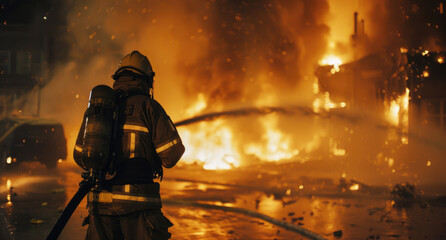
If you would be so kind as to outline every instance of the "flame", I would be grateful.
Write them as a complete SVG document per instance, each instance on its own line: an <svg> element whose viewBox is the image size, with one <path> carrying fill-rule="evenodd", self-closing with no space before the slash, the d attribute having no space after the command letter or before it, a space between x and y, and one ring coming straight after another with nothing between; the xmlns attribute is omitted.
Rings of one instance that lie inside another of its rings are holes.
<svg viewBox="0 0 446 240"><path fill-rule="evenodd" d="M6 184L6 190L8 191L7 198L7 203L5 204L9 205L12 205L11 196L11 179L7 179Z"/></svg>
<svg viewBox="0 0 446 240"><path fill-rule="evenodd" d="M188 116L193 116L199 113L207 107L207 104L203 93L200 93L199 92L197 101L190 107L186 110L187 117Z"/></svg>
<svg viewBox="0 0 446 240"><path fill-rule="evenodd" d="M199 131L191 131L187 129L179 129L182 140L186 148L186 152L182 158L184 162L189 163L197 162L203 165L204 169L212 170L219 169L229 169L239 166L240 155L235 146L232 133L228 126L224 125L224 121L206 122L200 123L199 127Z"/></svg>
<svg viewBox="0 0 446 240"><path fill-rule="evenodd" d="M405 93L397 97L397 99L390 101L386 115L388 121L393 125L400 128L403 134L400 141L404 144L408 144L408 139L406 135L408 133L409 125L409 95L410 91L407 87Z"/></svg>
<svg viewBox="0 0 446 240"><path fill-rule="evenodd" d="M254 143L248 144L245 148L245 153L255 155L260 159L266 161L275 161L289 159L294 157L299 154L299 149L292 149L290 146L290 136L285 136L278 128L278 117L275 115L270 115L265 117L261 120L265 130L263 137L264 142L258 143Z"/></svg>
<svg viewBox="0 0 446 240"><path fill-rule="evenodd" d="M335 142L333 138L330 138L329 142L330 148L330 152L335 156L345 156L346 154L346 150L342 148L339 148L337 143Z"/></svg>
<svg viewBox="0 0 446 240"><path fill-rule="evenodd" d="M399 115L400 107L395 99L390 102L390 105L388 115L390 123L396 126L398 126L399 122Z"/></svg>
<svg viewBox="0 0 446 240"><path fill-rule="evenodd" d="M336 103L331 100L329 92L323 92L325 93L321 96L317 97L313 100L313 111L318 113L319 112L323 109L326 111L329 111L330 109L339 108L344 108L348 105L344 102Z"/></svg>
<svg viewBox="0 0 446 240"><path fill-rule="evenodd" d="M356 184L352 184L349 188L350 191L355 191L359 190L360 187L358 183L354 183Z"/></svg>
<svg viewBox="0 0 446 240"><path fill-rule="evenodd" d="M334 55L327 55L318 63L323 66L326 65L328 65L333 66L333 67L330 72L333 74L340 71L340 65L342 65L342 60L338 57Z"/></svg>

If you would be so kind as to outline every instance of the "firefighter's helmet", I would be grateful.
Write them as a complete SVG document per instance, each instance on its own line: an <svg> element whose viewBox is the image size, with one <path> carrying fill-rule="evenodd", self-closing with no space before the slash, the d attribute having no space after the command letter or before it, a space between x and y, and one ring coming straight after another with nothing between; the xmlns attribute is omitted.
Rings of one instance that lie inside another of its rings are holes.
<svg viewBox="0 0 446 240"><path fill-rule="evenodd" d="M120 76L126 74L126 73L130 73L138 75L144 78L148 78L151 79L154 77L155 73L154 73L151 65L147 57L143 55L138 51L135 50L129 54L123 57L121 60L117 70L113 76L115 80Z"/></svg>

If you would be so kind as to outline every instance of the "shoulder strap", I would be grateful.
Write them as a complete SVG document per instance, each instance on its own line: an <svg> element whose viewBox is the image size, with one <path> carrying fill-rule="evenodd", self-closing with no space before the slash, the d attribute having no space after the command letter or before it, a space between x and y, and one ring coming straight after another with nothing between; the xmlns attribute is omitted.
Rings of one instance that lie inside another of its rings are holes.
<svg viewBox="0 0 446 240"><path fill-rule="evenodd" d="M128 98L132 96L139 95L143 95L149 98L151 98L151 96L149 93L142 91L139 89L130 89L126 91L121 89L117 89L119 90L115 90L116 100L117 103L124 101Z"/></svg>

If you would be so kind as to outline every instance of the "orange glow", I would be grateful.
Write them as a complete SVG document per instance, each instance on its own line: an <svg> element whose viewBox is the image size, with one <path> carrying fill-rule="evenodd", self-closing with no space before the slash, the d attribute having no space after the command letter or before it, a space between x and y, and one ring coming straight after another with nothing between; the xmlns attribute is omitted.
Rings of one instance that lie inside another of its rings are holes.
<svg viewBox="0 0 446 240"><path fill-rule="evenodd" d="M334 55L328 55L322 59L319 63L320 65L325 66L323 65L328 65L333 66L331 73L333 74L340 71L340 65L342 65L342 60L338 57Z"/></svg>
<svg viewBox="0 0 446 240"><path fill-rule="evenodd" d="M7 203L5 204L9 205L12 205L11 196L11 194L7 194Z"/></svg>
<svg viewBox="0 0 446 240"><path fill-rule="evenodd" d="M198 98L196 102L190 107L186 110L187 117L188 116L193 116L199 113L204 109L207 107L206 98L205 100L204 94L200 93L199 95L198 93Z"/></svg>
<svg viewBox="0 0 446 240"><path fill-rule="evenodd" d="M351 191L356 191L360 189L360 188L359 184L356 183L352 185L349 187L350 192Z"/></svg>
<svg viewBox="0 0 446 240"><path fill-rule="evenodd" d="M393 125L398 126L399 122L399 115L400 107L395 99L390 102L389 112L388 113L389 120Z"/></svg>
<svg viewBox="0 0 446 240"><path fill-rule="evenodd" d="M6 191L10 191L11 185L11 179L7 179L6 184ZM7 195L7 203L5 204L9 205L12 205L11 199L11 195L9 192Z"/></svg>
<svg viewBox="0 0 446 240"><path fill-rule="evenodd" d="M324 92L324 95L319 97L316 97L313 101L313 111L317 113L321 111L321 109L325 109L323 110L328 111L331 109L338 108L344 108L348 105L344 102L336 103L332 101L331 101L329 92Z"/></svg>
<svg viewBox="0 0 446 240"><path fill-rule="evenodd" d="M234 144L232 131L226 126L224 126L224 121L217 121L210 123L200 123L200 131L191 131L187 129L180 129L180 133L183 142L186 148L186 150L182 161L189 163L197 162L203 165L204 169L212 170L219 169L229 169L239 166L240 155L237 150Z"/></svg>
<svg viewBox="0 0 446 240"><path fill-rule="evenodd" d="M388 166L391 167L394 165L394 159L392 158L386 158L387 162L388 162Z"/></svg>
<svg viewBox="0 0 446 240"><path fill-rule="evenodd" d="M442 57L440 57L437 59L438 63L442 64L443 62L444 64L444 58Z"/></svg>
<svg viewBox="0 0 446 240"><path fill-rule="evenodd" d="M401 47L400 50L401 53L407 53L408 51L408 49L406 48Z"/></svg>
<svg viewBox="0 0 446 240"><path fill-rule="evenodd" d="M279 130L278 126L278 117L275 115L270 115L262 118L262 123L264 126L265 132L263 136L263 141L259 143L254 143L248 144L245 148L245 153L254 155L258 157L259 159L267 161L276 161L293 158L299 154L299 150L290 148L290 136L286 136Z"/></svg>
<svg viewBox="0 0 446 240"><path fill-rule="evenodd" d="M319 92L319 87L318 78L316 77L314 77L313 86L313 94L318 94Z"/></svg>
<svg viewBox="0 0 446 240"><path fill-rule="evenodd" d="M406 90L404 94L398 97L394 100L390 101L390 103L388 106L387 116L387 120L393 125L396 126L400 126L404 129L408 128L409 114L409 95L410 91L407 87Z"/></svg>
<svg viewBox="0 0 446 240"><path fill-rule="evenodd" d="M427 77L426 78L430 76L428 75L430 75L428 71L423 71L423 77Z"/></svg>

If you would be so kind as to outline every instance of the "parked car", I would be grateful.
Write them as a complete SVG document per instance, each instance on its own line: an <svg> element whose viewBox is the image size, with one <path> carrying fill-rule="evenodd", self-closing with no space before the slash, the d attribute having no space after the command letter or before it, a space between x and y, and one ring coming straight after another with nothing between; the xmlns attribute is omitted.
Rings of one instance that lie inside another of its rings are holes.
<svg viewBox="0 0 446 240"><path fill-rule="evenodd" d="M54 120L44 119L30 119L6 118L0 121L0 168L4 168L16 165L25 162L37 161L44 164L49 168L55 168L58 162L67 158L67 145L62 124Z"/></svg>

